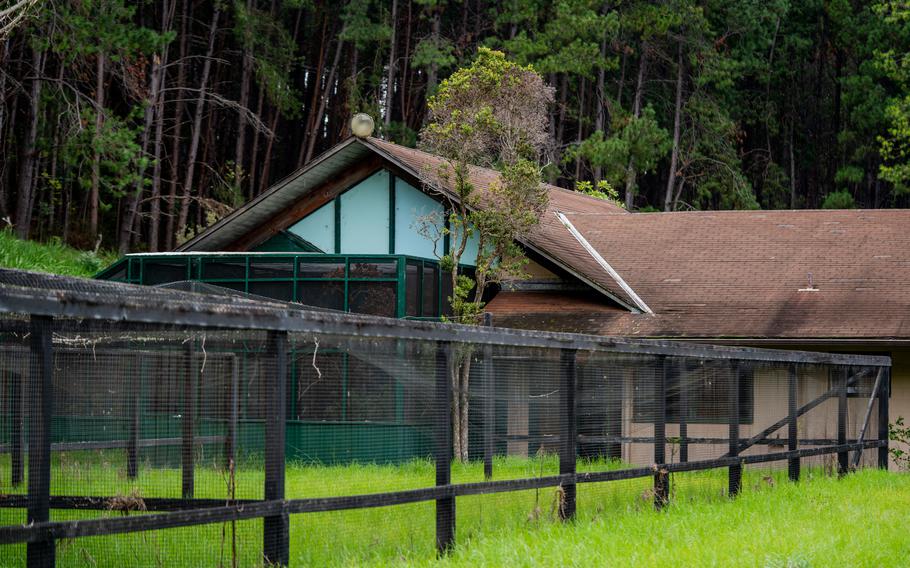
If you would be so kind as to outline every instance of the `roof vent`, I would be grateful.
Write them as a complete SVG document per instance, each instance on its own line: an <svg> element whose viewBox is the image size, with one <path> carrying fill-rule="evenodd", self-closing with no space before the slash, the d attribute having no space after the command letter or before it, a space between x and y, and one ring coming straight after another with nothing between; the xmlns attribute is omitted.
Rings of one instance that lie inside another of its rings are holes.
<svg viewBox="0 0 910 568"><path fill-rule="evenodd" d="M820 290L813 284L813 274L810 272L807 273L808 285L806 288L801 288L797 290L800 292L817 292Z"/></svg>

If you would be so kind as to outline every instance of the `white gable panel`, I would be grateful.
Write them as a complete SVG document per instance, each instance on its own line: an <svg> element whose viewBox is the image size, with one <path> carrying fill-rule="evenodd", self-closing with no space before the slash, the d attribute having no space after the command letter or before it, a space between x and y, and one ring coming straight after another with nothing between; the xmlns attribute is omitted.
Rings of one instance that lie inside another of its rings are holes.
<svg viewBox="0 0 910 568"><path fill-rule="evenodd" d="M476 231L472 231L470 236L468 237L464 252L459 264L471 266L476 266L477 256L479 249L479 237ZM453 249L460 243L461 237L461 233L458 229L454 229L451 241L451 246Z"/></svg>
<svg viewBox="0 0 910 568"><path fill-rule="evenodd" d="M288 231L310 242L324 252L330 254L335 252L335 211L334 202L329 202L288 228Z"/></svg>
<svg viewBox="0 0 910 568"><path fill-rule="evenodd" d="M341 195L338 199L341 210L340 249L341 254L389 254L389 172L382 170L372 175Z"/></svg>
<svg viewBox="0 0 910 568"><path fill-rule="evenodd" d="M433 240L419 233L421 224L435 217L438 223L444 223L444 209L441 203L410 185L402 179L396 179L395 196L395 254L405 254L435 260ZM443 243L440 239L437 245L437 254L442 254Z"/></svg>

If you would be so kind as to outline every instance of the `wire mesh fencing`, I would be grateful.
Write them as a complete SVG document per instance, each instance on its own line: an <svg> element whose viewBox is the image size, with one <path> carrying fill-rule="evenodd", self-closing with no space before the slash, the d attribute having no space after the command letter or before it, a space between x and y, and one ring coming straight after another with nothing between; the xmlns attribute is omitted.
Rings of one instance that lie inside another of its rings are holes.
<svg viewBox="0 0 910 568"><path fill-rule="evenodd" d="M7 565L287 565L373 563L425 559L484 534L547 523L730 497L810 475L843 474L856 467L887 467L889 358L731 348L403 321L306 310L280 304L0 271L0 532L0 563Z"/></svg>

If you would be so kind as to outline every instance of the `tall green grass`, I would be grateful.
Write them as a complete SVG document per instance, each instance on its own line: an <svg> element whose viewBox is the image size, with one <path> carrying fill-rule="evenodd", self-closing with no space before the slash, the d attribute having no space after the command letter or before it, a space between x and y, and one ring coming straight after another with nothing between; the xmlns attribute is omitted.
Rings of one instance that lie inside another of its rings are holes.
<svg viewBox="0 0 910 568"><path fill-rule="evenodd" d="M661 512L654 511L650 478L578 486L578 520L567 525L556 520L560 494L556 488L457 498L457 546L440 564L458 566L564 566L907 566L910 541L904 537L910 516L910 476L869 470L838 479L825 475L823 469L806 467L800 484L788 483L785 469L749 468L744 472L743 492L735 501L726 498L726 469L673 475L670 507ZM435 505L431 502L388 507L291 516L291 566L435 565ZM231 566L234 543L239 566L259 566L262 547L262 521L256 520L229 525L219 524L162 531L64 541L58 545L58 566ZM54 494L179 497L181 470L141 466L138 480L125 478L122 451L56 454L52 474ZM431 460L416 460L397 465L363 464L324 466L291 463L286 470L286 493L289 498L322 497L390 491L432 486L436 472ZM554 455L535 458L497 458L494 465L495 480L553 474L559 469ZM196 473L196 496L224 498L229 477L220 468L200 464ZM261 498L264 479L260 463L241 463L236 474L237 498ZM480 481L484 477L481 463L454 464L453 483ZM25 547L0 547L0 566L23 565ZM52 511L53 520L122 515L115 511ZM0 454L0 493L9 492L9 456ZM0 525L24 522L24 510L0 509ZM621 463L596 461L582 464L580 470L599 470L625 467Z"/></svg>
<svg viewBox="0 0 910 568"><path fill-rule="evenodd" d="M90 251L80 251L64 244L56 238L46 243L18 239L9 228L0 230L0 267L13 268L73 276L91 277L117 259L116 253L103 251L97 253Z"/></svg>

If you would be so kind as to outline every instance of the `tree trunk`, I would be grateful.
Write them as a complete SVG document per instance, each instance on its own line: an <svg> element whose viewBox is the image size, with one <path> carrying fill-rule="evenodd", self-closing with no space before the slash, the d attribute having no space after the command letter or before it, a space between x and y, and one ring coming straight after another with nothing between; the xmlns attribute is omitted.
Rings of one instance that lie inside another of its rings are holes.
<svg viewBox="0 0 910 568"><path fill-rule="evenodd" d="M605 120L605 108L606 104L605 95L605 70L602 63L598 69L596 92L596 110L595 125L594 132L605 132L604 126ZM594 169L594 178L595 184L601 180L602 176L602 166L598 163ZM601 42L600 53L603 60L606 56L607 38L605 34Z"/></svg>
<svg viewBox="0 0 910 568"><path fill-rule="evenodd" d="M248 30L243 30L244 38L244 46L242 52L242 68L240 86L240 97L239 104L241 108L238 113L237 130L237 137L235 143L234 178L233 182L238 189L242 188L243 168L246 133L246 116L244 111L249 106L250 83L253 65L253 58L250 51L248 34L252 33ZM246 7L248 13L252 12L253 6L252 0L247 0Z"/></svg>
<svg viewBox="0 0 910 568"><path fill-rule="evenodd" d="M677 170L679 151L680 129L682 100L683 66L683 54L682 41L678 43L677 72L674 111L674 120L673 135L671 157L665 196L664 211L672 211L674 203L674 189L676 184Z"/></svg>
<svg viewBox="0 0 910 568"><path fill-rule="evenodd" d="M29 95L29 116L30 120L23 147L23 158L20 170L16 212L16 232L18 237L24 239L28 238L30 228L32 211L30 206L34 183L34 169L37 138L40 114L41 78L43 74L45 57L43 51L33 47L33 53L32 64L34 76L32 80Z"/></svg>
<svg viewBox="0 0 910 568"><path fill-rule="evenodd" d="M177 235L184 235L187 224L190 201L193 191L193 180L196 158L198 151L205 105L206 93L217 31L217 25L221 10L215 5L209 31L208 45L203 67L199 90L197 98L189 152L187 157L186 174L184 179L183 194L180 205L178 221L176 231Z"/></svg>
<svg viewBox="0 0 910 568"><path fill-rule="evenodd" d="M322 74L325 67L325 61L326 51L328 16L323 17L322 36L313 85L313 90L310 104L308 110L308 116L304 133L303 139L300 145L300 150L298 155L297 166L299 168L303 166L307 160L307 151L309 147L309 139L315 129L315 118L316 110L322 90Z"/></svg>
<svg viewBox="0 0 910 568"><path fill-rule="evenodd" d="M407 126L411 126L410 119L409 91L407 88L407 83L409 68L411 46L412 2L408 0L407 5L408 6L404 39L405 40L404 53L402 60L403 64L400 75L400 86L399 90L400 96L400 111L402 123Z"/></svg>
<svg viewBox="0 0 910 568"><path fill-rule="evenodd" d="M578 120L576 138L576 143L581 144L584 132L583 124L583 120L585 108L586 78L581 77L580 81L578 113ZM581 178L581 153L578 153L575 161L575 171L574 178L576 182Z"/></svg>
<svg viewBox="0 0 910 568"><path fill-rule="evenodd" d="M426 98L430 97L436 89L438 78L438 65L435 60L430 65L427 74ZM439 8L435 8L432 19L431 36L438 47L440 43L441 33L441 20Z"/></svg>
<svg viewBox="0 0 910 568"><path fill-rule="evenodd" d="M396 25L398 0L392 0L391 15L391 29L390 50L385 98L385 112L384 123L387 129L389 127L392 119L392 106L394 99L395 72L397 63L397 27Z"/></svg>
<svg viewBox="0 0 910 568"><path fill-rule="evenodd" d="M175 223L177 215L177 190L179 174L181 132L184 106L183 95L183 89L186 78L186 61L188 43L187 38L187 29L190 16L189 8L191 0L184 0L180 34L179 58L176 87L176 102L175 106L172 144L170 158L170 179L168 201L169 209L166 226L165 245L167 250L173 249L175 242Z"/></svg>
<svg viewBox="0 0 910 568"><path fill-rule="evenodd" d="M791 119L789 137L789 157L790 179L790 209L797 209L797 198L796 175L794 145L794 128L793 121Z"/></svg>
<svg viewBox="0 0 910 568"><path fill-rule="evenodd" d="M139 170L133 193L127 197L127 209L125 217L122 221L119 234L119 252L122 256L128 252L131 236L135 231L139 201L143 192L144 184L145 165L141 165ZM162 62L159 55L155 54L153 60L150 82L149 98L144 117L144 128L142 134L141 150L143 156L147 155L154 115L158 105L161 77L163 73Z"/></svg>
<svg viewBox="0 0 910 568"><path fill-rule="evenodd" d="M641 45L641 53L632 113L634 119L639 118L641 110L641 103L643 95L644 83L647 71L648 56L647 51L647 44L643 41ZM626 172L625 195L625 206L627 210L631 211L634 205L634 195L636 184L637 173L635 167L634 156L630 156Z"/></svg>
<svg viewBox="0 0 910 568"><path fill-rule="evenodd" d="M326 107L335 81L335 77L342 53L344 44L340 37L344 32L343 28L337 41L336 51L333 59L333 63L324 87L319 98L319 106L312 125L312 129L307 141L306 154L303 163L307 163L312 159L318 137L322 129L322 124L325 114Z"/></svg>
<svg viewBox="0 0 910 568"><path fill-rule="evenodd" d="M103 125L104 95L104 78L106 63L106 58L104 52L98 52L96 59L96 81L95 104L95 144L96 148L94 152L91 171L91 186L89 200L89 231L92 238L97 238L99 225L100 187L100 171L101 155L97 149L98 139L100 138Z"/></svg>

